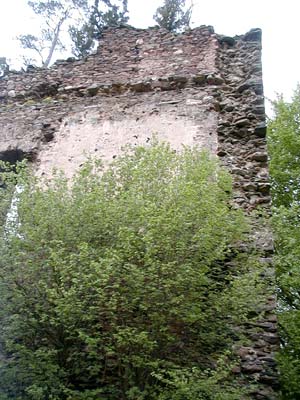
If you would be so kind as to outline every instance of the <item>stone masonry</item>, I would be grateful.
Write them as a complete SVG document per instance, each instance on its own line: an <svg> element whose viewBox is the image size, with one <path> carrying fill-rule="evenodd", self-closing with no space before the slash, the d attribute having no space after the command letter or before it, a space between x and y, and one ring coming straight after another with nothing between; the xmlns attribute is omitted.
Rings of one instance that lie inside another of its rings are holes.
<svg viewBox="0 0 300 400"><path fill-rule="evenodd" d="M234 177L235 204L250 214L255 210L268 209L270 205L269 184L266 145L266 131L261 62L261 30L254 29L244 35L231 37L215 34L211 26L202 26L178 35L156 28L141 30L130 27L123 27L106 30L101 38L97 53L80 60L69 59L64 61L58 61L49 69L28 68L26 72L11 72L0 79L0 159L15 162L25 157L32 161L38 175L50 176L53 167L62 168L70 178L88 155L96 155L108 162L117 156L124 145L147 145L154 137L169 141L176 150L183 145L197 145L218 156ZM236 372L244 380L259 383L258 389L253 392L253 399L275 399L277 382L274 357L278 341L274 311L275 296L266 297L264 318L256 323L245 327L253 345L237 349L242 363ZM269 265L273 245L258 220L254 218L255 240L261 251L262 263Z"/></svg>

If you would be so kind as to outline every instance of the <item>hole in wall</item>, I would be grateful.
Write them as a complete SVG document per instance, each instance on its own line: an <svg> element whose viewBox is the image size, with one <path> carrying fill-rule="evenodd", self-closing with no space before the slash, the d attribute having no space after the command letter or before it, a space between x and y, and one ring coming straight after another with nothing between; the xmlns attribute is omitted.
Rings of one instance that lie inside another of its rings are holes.
<svg viewBox="0 0 300 400"><path fill-rule="evenodd" d="M48 142L52 141L54 138L55 133L55 129L53 128L44 133L44 135L42 141L47 143Z"/></svg>
<svg viewBox="0 0 300 400"><path fill-rule="evenodd" d="M37 155L33 152L25 152L21 149L15 148L16 149L11 149L0 152L0 160L11 164L15 164L25 159L29 161L34 161Z"/></svg>

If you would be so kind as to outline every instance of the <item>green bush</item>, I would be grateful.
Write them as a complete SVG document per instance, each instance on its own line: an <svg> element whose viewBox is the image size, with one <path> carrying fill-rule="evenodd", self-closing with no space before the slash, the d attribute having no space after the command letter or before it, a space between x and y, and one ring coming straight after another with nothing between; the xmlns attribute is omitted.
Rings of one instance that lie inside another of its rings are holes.
<svg viewBox="0 0 300 400"><path fill-rule="evenodd" d="M279 367L282 393L282 398L288 400L300 399L300 290L300 221L299 217L300 211L300 85L295 91L291 101L287 102L280 96L274 103L275 115L268 128L268 139L270 158L270 167L274 208L273 225L276 248L276 272L278 287L278 295L279 301L278 316L282 345L277 358Z"/></svg>
<svg viewBox="0 0 300 400"><path fill-rule="evenodd" d="M276 208L273 218L273 226L276 239L276 244L277 250L275 259L276 261L276 270L278 286L278 296L279 300L278 315L282 346L277 358L280 374L282 393L282 398L288 400L293 400L300 397L300 384L299 380L300 372L300 273L299 265L300 261L300 219L299 221L300 209L299 204L295 203L288 208L283 206Z"/></svg>
<svg viewBox="0 0 300 400"><path fill-rule="evenodd" d="M18 205L19 220L7 230L1 242L0 279L0 343L2 355L0 361L0 399L141 400L237 399L242 397L230 382L229 368L219 367L224 354L238 338L237 323L241 323L251 308L255 308L259 297L254 295L257 281L248 267L246 255L240 262L237 247L248 228L241 212L231 208L231 179L215 160L195 149L185 149L180 155L162 143L128 151L103 172L97 163L90 162L77 174L72 184L58 173L50 182L41 182L23 173L18 179L23 188ZM231 363L231 351L226 359ZM252 293L253 303L248 299Z"/></svg>

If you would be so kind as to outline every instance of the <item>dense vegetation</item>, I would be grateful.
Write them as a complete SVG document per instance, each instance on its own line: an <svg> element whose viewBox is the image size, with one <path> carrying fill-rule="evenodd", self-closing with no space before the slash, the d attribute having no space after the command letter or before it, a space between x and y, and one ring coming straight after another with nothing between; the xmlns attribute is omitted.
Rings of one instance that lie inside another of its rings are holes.
<svg viewBox="0 0 300 400"><path fill-rule="evenodd" d="M282 394L284 399L293 400L300 397L300 277L300 151L300 87L295 92L291 102L285 102L280 96L274 103L275 116L269 127L268 135L269 151L271 158L270 167L274 207L274 214L273 223L276 240L276 262L279 302L279 317L282 345L281 351L278 357L282 387Z"/></svg>
<svg viewBox="0 0 300 400"><path fill-rule="evenodd" d="M49 183L41 183L23 172L16 178L23 189L19 192L18 218L10 218L2 234L0 269L0 349L0 399L41 399L154 400L237 399L246 398L231 380L230 370L235 362L231 347L241 338L238 327L258 308L264 288L260 287L254 255L238 252L240 240L246 240L247 225L241 212L230 207L231 177L209 156L194 149L186 149L180 154L173 151L166 145L156 144L151 147L128 151L103 173L97 163L89 162L75 178L72 185L60 173Z"/></svg>

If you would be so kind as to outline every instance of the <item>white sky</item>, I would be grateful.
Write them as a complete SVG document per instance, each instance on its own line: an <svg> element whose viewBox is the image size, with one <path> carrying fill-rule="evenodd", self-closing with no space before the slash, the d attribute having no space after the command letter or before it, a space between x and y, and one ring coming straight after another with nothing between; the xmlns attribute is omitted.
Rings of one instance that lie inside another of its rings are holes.
<svg viewBox="0 0 300 400"><path fill-rule="evenodd" d="M216 33L230 35L232 36L245 33L252 28L261 27L263 31L263 65L265 94L267 98L274 99L276 93L283 93L286 98L290 96L300 78L300 53L299 49L300 29L300 0L194 0L194 10L192 20L193 26L206 25L213 25ZM0 0L0 55L14 60L21 52L14 37L22 33L30 33L34 21L27 5L27 0ZM130 24L137 27L145 28L154 24L152 17L157 7L162 4L163 0L129 0Z"/></svg>

